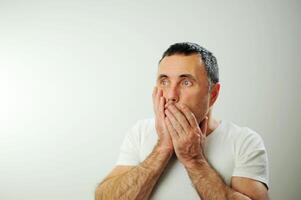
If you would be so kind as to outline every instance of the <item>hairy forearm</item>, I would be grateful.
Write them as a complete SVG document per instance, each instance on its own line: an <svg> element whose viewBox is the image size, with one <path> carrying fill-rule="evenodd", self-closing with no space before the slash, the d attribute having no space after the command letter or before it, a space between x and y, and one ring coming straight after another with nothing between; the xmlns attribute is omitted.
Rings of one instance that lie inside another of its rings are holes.
<svg viewBox="0 0 301 200"><path fill-rule="evenodd" d="M114 177L104 180L98 187L96 191L96 200L119 199L143 200L148 199L150 195L152 190L166 166L172 154L172 152L160 149L157 144L151 154L141 163L137 166L133 168L129 171L119 176Z"/></svg>
<svg viewBox="0 0 301 200"><path fill-rule="evenodd" d="M205 161L199 161L194 163L188 167L186 165L186 169L193 184L202 200L218 200L222 199L227 200L249 200L251 199L247 196L232 189L224 183L222 179L216 171L210 166L208 162L204 160Z"/></svg>

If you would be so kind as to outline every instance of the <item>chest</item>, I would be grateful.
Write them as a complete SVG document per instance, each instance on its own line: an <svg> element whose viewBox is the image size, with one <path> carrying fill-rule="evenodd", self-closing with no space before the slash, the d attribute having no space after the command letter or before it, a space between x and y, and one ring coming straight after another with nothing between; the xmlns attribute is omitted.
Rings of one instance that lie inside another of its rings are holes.
<svg viewBox="0 0 301 200"><path fill-rule="evenodd" d="M176 156L173 156L170 161L160 178L153 191L151 199L161 200L170 199L189 199L193 200L196 199L200 199L198 195L192 184L187 172L183 165L177 160ZM233 150L230 143L223 143L216 141L212 141L210 140L205 142L204 149L205 155L208 161L213 168L219 173L221 177L228 186L230 183L234 167L234 159ZM142 162L151 152L156 144L157 139L156 134L155 136L148 138L144 141L141 147L140 156Z"/></svg>

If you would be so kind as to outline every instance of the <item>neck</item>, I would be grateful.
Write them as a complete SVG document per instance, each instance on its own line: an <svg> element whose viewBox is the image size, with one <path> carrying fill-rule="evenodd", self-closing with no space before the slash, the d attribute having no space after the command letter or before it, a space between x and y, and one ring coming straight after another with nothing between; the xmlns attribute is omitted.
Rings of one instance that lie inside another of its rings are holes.
<svg viewBox="0 0 301 200"><path fill-rule="evenodd" d="M208 118L207 128L206 135L207 136L213 132L219 125L220 124L220 120L215 119L212 115L212 110L210 109L207 116Z"/></svg>

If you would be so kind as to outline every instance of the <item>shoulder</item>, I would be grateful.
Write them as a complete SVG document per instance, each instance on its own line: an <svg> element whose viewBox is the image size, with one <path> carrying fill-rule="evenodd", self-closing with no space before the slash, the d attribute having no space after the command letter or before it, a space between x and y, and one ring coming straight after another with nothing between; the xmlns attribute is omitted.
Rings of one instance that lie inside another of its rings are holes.
<svg viewBox="0 0 301 200"><path fill-rule="evenodd" d="M141 127L145 128L149 128L154 125L155 121L155 119L153 118L147 118L138 120L137 121L135 125Z"/></svg>
<svg viewBox="0 0 301 200"><path fill-rule="evenodd" d="M152 130L153 130L154 126L155 126L155 122L154 118L147 118L139 120L138 120L133 127L135 129L139 132L148 132Z"/></svg>
<svg viewBox="0 0 301 200"><path fill-rule="evenodd" d="M243 177L253 179L264 183L268 188L268 163L267 152L262 138L257 132L252 129L248 127L241 127L237 125L232 123L230 129L232 134L234 138L234 148L235 168L232 176L237 177Z"/></svg>
<svg viewBox="0 0 301 200"><path fill-rule="evenodd" d="M146 119L141 119L136 121L136 122L129 131L129 133L127 134L135 135L135 137L142 138L146 137L155 130L155 122L154 118L144 118Z"/></svg>
<svg viewBox="0 0 301 200"><path fill-rule="evenodd" d="M134 151L138 151L140 149L141 145L147 136L151 131L152 130L151 128L154 120L153 120L150 118L146 119L144 119L136 121L136 122L132 127L128 129L125 135L122 146L121 148L125 150L131 148L136 150Z"/></svg>
<svg viewBox="0 0 301 200"><path fill-rule="evenodd" d="M226 121L222 121L221 128L221 134L219 134L219 140L225 142L222 144L227 145L231 145L231 147L234 153L237 157L239 157L243 155L247 155L249 153L257 151L265 152L265 146L262 138L259 133L258 133L254 130L248 127L244 126L240 126L232 122Z"/></svg>
<svg viewBox="0 0 301 200"><path fill-rule="evenodd" d="M231 137L234 141L236 144L240 144L244 143L247 145L251 143L256 144L258 145L262 143L263 141L259 133L258 133L254 130L248 127L244 126L240 126L232 122L227 121L223 121L224 125L224 131L227 132L228 137Z"/></svg>

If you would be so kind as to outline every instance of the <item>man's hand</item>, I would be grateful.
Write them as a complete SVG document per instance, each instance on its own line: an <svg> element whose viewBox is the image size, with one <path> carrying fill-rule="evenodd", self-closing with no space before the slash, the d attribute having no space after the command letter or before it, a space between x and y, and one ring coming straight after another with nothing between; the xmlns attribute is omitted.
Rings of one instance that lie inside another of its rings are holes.
<svg viewBox="0 0 301 200"><path fill-rule="evenodd" d="M205 140L206 136L207 124L208 118L206 117L201 123L201 128L199 125L194 115L186 105L180 104L169 104L165 112L166 115L165 120L166 125L171 136L174 147L175 152L180 162L186 167L192 165L196 162L205 161L205 157L203 151L203 144Z"/></svg>
<svg viewBox="0 0 301 200"><path fill-rule="evenodd" d="M153 91L152 97L153 99L153 104L155 115L155 125L156 129L159 139L158 145L160 149L170 151L174 152L173 151L173 144L169 133L164 120L165 116L164 110L165 102L166 102L164 97L163 96L163 91L160 89L156 87L155 87Z"/></svg>

